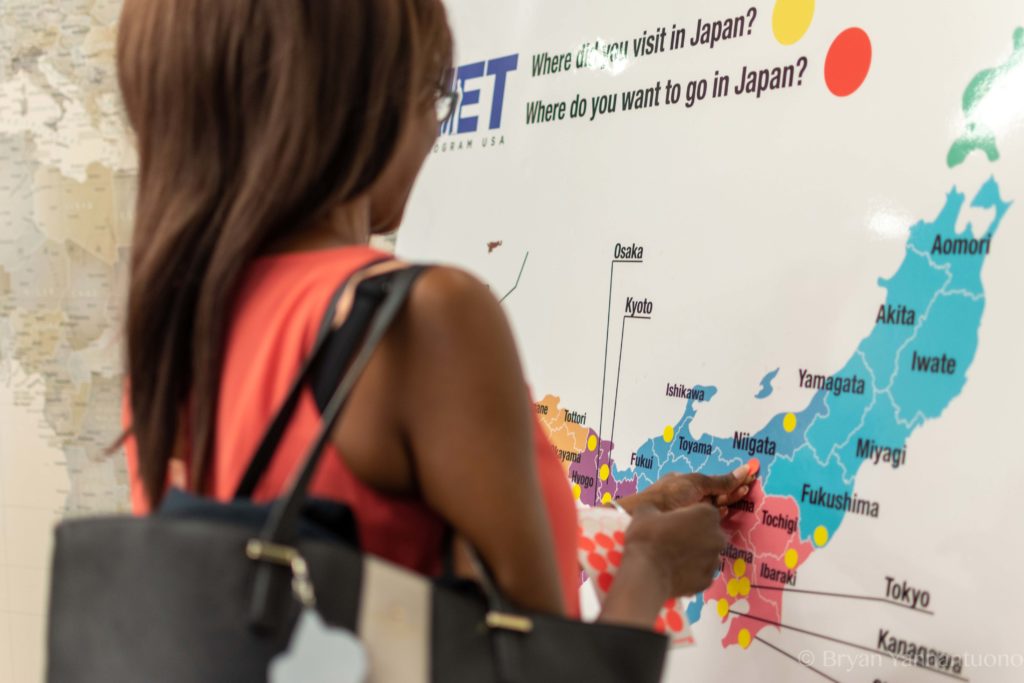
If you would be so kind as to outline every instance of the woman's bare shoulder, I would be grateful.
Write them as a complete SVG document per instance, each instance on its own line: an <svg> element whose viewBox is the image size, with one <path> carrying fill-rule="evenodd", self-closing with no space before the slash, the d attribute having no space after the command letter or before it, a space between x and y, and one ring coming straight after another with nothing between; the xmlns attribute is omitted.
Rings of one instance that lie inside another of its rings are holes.
<svg viewBox="0 0 1024 683"><path fill-rule="evenodd" d="M510 327L500 304L487 285L473 275L458 268L440 266L429 268L414 286L406 314L407 323L421 352L435 351L447 355L460 351L464 353L469 352L470 358L481 353L499 354L514 351Z"/></svg>
<svg viewBox="0 0 1024 683"><path fill-rule="evenodd" d="M512 332L501 305L486 285L474 276L460 269L448 267L434 267L426 271L414 287L403 321L405 385L409 390L411 420L416 421L433 408L451 407L450 401L474 397L475 407L464 406L463 410L474 411L485 406L515 415L528 405L523 374ZM431 403L425 411L423 400Z"/></svg>
<svg viewBox="0 0 1024 683"><path fill-rule="evenodd" d="M459 268L448 266L434 266L427 268L414 287L411 298L413 310L422 314L426 317L446 317L456 315L468 316L488 311L500 311L500 306L487 285L470 273Z"/></svg>

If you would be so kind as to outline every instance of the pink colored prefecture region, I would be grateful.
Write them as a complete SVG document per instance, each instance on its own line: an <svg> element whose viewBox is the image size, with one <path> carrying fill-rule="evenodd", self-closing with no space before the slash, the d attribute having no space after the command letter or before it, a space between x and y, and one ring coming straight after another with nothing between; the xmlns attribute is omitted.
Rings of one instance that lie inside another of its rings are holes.
<svg viewBox="0 0 1024 683"><path fill-rule="evenodd" d="M727 633L722 642L723 647L737 644L746 647L757 633L765 627L782 621L784 589L792 586L787 580L796 582L799 566L805 562L815 548L810 541L801 542L799 536L799 510L796 501L790 497L766 496L759 482L752 489L749 499L753 504L753 512L734 510L725 523L730 545L722 558L721 572L704 595L706 603L717 609L719 616L727 606L723 621L731 619ZM737 562L737 557L748 556L753 562Z"/></svg>

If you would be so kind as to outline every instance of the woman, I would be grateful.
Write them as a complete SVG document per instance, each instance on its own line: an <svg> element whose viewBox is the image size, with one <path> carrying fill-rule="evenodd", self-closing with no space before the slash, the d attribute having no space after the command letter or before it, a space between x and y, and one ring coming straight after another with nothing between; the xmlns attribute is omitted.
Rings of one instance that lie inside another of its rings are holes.
<svg viewBox="0 0 1024 683"><path fill-rule="evenodd" d="M452 45L443 8L438 0L162 0L125 0L119 36L118 77L141 159L126 331L128 376L125 421L134 506L141 513L157 505L169 480L220 499L229 499L264 429L308 350L332 292L350 274L384 256L366 246L370 235L397 229L415 178L455 100L450 88ZM364 549L427 574L438 572L443 530L449 525L488 562L508 599L522 608L577 616L576 512L562 468L535 421L510 330L500 307L484 285L461 271L437 267L425 273L359 383L311 490L353 506ZM621 504L636 513L627 535L624 560L600 618L649 628L665 599L707 587L724 543L718 511L747 493L747 470L722 477L674 477ZM278 496L317 429L320 408L307 394L255 498L262 501Z"/></svg>

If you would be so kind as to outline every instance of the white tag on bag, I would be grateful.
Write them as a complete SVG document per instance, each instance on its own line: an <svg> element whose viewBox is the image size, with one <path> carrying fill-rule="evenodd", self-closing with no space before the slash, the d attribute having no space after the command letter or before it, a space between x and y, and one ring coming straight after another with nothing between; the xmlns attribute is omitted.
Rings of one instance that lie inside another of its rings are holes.
<svg viewBox="0 0 1024 683"><path fill-rule="evenodd" d="M431 583L423 576L375 557L366 555L363 564L363 584L357 629L359 636L366 645L369 657L372 683L428 683L430 679L430 655L432 611Z"/></svg>
<svg viewBox="0 0 1024 683"><path fill-rule="evenodd" d="M366 683L369 679L369 660L364 646L353 633L347 630L328 626L314 609L305 608L300 616L288 649L272 661L269 672L269 683Z"/></svg>

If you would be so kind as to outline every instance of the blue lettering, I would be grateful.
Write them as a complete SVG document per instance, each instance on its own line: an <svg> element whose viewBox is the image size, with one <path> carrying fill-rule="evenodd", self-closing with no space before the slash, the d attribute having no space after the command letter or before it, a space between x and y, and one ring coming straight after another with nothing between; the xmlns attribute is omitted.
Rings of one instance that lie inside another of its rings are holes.
<svg viewBox="0 0 1024 683"><path fill-rule="evenodd" d="M494 90L490 120L490 130L500 128L502 117L507 74L517 69L518 63L518 54L514 54L490 60L487 65L487 74L495 77Z"/></svg>
<svg viewBox="0 0 1024 683"><path fill-rule="evenodd" d="M462 117L462 110L465 105L479 104L480 94L479 89L469 91L466 87L466 82L484 76L485 62L477 62L459 67L457 73L461 94L458 117L458 134L478 131L478 117L474 116Z"/></svg>

